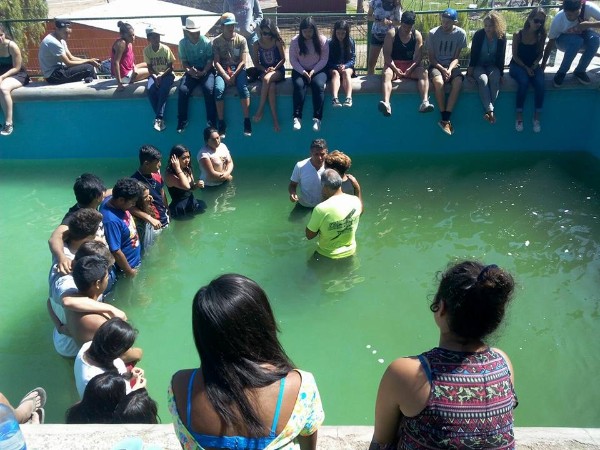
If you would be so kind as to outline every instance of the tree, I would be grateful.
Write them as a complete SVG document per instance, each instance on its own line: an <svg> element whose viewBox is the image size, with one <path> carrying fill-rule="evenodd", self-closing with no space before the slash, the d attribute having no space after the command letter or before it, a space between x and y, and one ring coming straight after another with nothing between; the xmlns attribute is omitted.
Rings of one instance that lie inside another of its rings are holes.
<svg viewBox="0 0 600 450"><path fill-rule="evenodd" d="M2 22L14 41L18 44L20 49L27 49L30 44L38 43L45 30L45 22L42 20L47 18L48 12L48 8L46 0L0 0L0 22ZM15 22L13 21L26 19L43 19L35 22ZM23 60L26 64L28 57L27 52L22 52Z"/></svg>

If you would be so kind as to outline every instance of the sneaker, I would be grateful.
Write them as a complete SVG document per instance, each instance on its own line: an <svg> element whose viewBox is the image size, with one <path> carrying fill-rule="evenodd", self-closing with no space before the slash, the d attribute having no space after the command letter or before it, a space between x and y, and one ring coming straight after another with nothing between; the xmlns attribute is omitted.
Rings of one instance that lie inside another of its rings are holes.
<svg viewBox="0 0 600 450"><path fill-rule="evenodd" d="M208 120L206 124L206 127L215 128L215 126L213 122L209 120Z"/></svg>
<svg viewBox="0 0 600 450"><path fill-rule="evenodd" d="M94 78L90 76L83 78L84 83L88 84L94 81Z"/></svg>
<svg viewBox="0 0 600 450"><path fill-rule="evenodd" d="M157 118L157 119L154 120L153 128L157 131L162 131L161 128L161 124L162 120Z"/></svg>
<svg viewBox="0 0 600 450"><path fill-rule="evenodd" d="M293 120L293 128L296 132L297 131L301 129L301 122L300 118L294 117Z"/></svg>
<svg viewBox="0 0 600 450"><path fill-rule="evenodd" d="M337 97L332 99L332 106L335 107L342 107L342 105Z"/></svg>
<svg viewBox="0 0 600 450"><path fill-rule="evenodd" d="M422 113L428 113L433 111L434 109L434 107L428 100L424 100L421 104L419 108L419 112Z"/></svg>
<svg viewBox="0 0 600 450"><path fill-rule="evenodd" d="M13 130L13 124L8 124L8 123L0 130L0 134L4 136L8 136L8 135L12 134Z"/></svg>
<svg viewBox="0 0 600 450"><path fill-rule="evenodd" d="M592 82L586 72L575 72L573 73L575 77L581 84L586 85L588 85Z"/></svg>
<svg viewBox="0 0 600 450"><path fill-rule="evenodd" d="M244 121L244 135L247 136L251 136L252 134L252 129L251 122L249 118L245 118Z"/></svg>
<svg viewBox="0 0 600 450"><path fill-rule="evenodd" d="M177 129L177 133L181 133L184 131L188 124L188 121L186 120L184 121L179 121L178 124Z"/></svg>
<svg viewBox="0 0 600 450"><path fill-rule="evenodd" d="M438 123L439 127L447 134L449 135L453 135L454 131L454 129L450 121L446 121L440 120Z"/></svg>
<svg viewBox="0 0 600 450"><path fill-rule="evenodd" d="M225 139L226 135L227 126L225 121L224 120L220 120L218 123L218 131L221 139Z"/></svg>
<svg viewBox="0 0 600 450"><path fill-rule="evenodd" d="M541 125L539 120L533 120L533 132L536 133L540 133L541 131Z"/></svg>
<svg viewBox="0 0 600 450"><path fill-rule="evenodd" d="M165 123L164 119L160 119L160 131L164 131L166 128L166 121Z"/></svg>
<svg viewBox="0 0 600 450"><path fill-rule="evenodd" d="M391 111L391 107L390 103L382 101L380 101L378 105L378 110L386 117L387 117L391 116L392 112Z"/></svg>
<svg viewBox="0 0 600 450"><path fill-rule="evenodd" d="M557 72L554 77L553 80L553 85L556 89L557 88L561 87L564 81L566 75L565 73Z"/></svg>
<svg viewBox="0 0 600 450"><path fill-rule="evenodd" d="M313 118L313 127L312 127L314 132L319 132L320 130L321 124L321 120L316 118Z"/></svg>
<svg viewBox="0 0 600 450"><path fill-rule="evenodd" d="M523 121L521 120L516 120L515 123L515 130L518 132L522 132L524 129Z"/></svg>
<svg viewBox="0 0 600 450"><path fill-rule="evenodd" d="M343 104L343 106L348 107L352 107L353 102L351 97L347 97L349 98L346 98Z"/></svg>

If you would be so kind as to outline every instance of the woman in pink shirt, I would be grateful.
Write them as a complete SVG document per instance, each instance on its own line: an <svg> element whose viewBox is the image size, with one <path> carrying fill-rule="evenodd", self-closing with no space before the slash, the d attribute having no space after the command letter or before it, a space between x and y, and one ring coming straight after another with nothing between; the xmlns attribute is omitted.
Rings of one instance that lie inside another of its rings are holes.
<svg viewBox="0 0 600 450"><path fill-rule="evenodd" d="M313 108L313 130L317 133L320 129L324 103L324 92L327 75L324 70L327 64L329 53L329 49L324 36L319 34L315 23L312 17L306 17L300 24L300 33L292 39L289 52L292 67L293 95L293 130L300 130L305 97L309 84L312 90Z"/></svg>
<svg viewBox="0 0 600 450"><path fill-rule="evenodd" d="M135 38L134 28L128 23L118 21L118 25L120 33L120 38L116 40L112 47L111 56L111 72L118 82L117 91L124 90L124 84L128 84L137 81L143 80L148 78L149 74L146 62L135 64L133 45Z"/></svg>

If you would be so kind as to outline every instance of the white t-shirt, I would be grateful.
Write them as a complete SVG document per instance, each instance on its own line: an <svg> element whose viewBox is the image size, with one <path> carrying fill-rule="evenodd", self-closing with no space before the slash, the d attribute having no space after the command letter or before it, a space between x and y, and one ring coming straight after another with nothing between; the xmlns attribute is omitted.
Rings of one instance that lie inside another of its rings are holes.
<svg viewBox="0 0 600 450"><path fill-rule="evenodd" d="M105 372L103 368L90 364L84 354L90 347L92 341L89 341L83 344L76 357L74 367L74 372L76 385L80 398L82 398L86 387L89 381L94 377ZM131 392L130 382L126 381L126 394ZM120 358L116 358L120 363L121 368L125 367L124 363Z"/></svg>
<svg viewBox="0 0 600 450"><path fill-rule="evenodd" d="M580 24L578 18L573 21L568 20L563 10L562 10L553 18L548 35L549 39L557 39L561 34L565 34L570 29ZM600 7L593 3L588 1L585 5L584 16L584 20L587 21L593 18L596 20L600 20Z"/></svg>
<svg viewBox="0 0 600 450"><path fill-rule="evenodd" d="M197 155L198 163L200 167L200 180L202 180L206 186L217 186L223 183L225 181L217 181L208 179L208 175L205 170L201 162L202 159L208 159L210 160L215 171L221 172L226 169L227 165L232 163L232 161L230 153L227 147L224 143L221 143L214 151L206 145L200 149Z"/></svg>
<svg viewBox="0 0 600 450"><path fill-rule="evenodd" d="M318 170L310 163L310 158L300 161L295 166L291 178L292 182L298 183L299 187L299 191L297 193L299 199L298 201L302 206L309 207L314 207L322 201L322 195L321 176L325 169L323 164Z"/></svg>

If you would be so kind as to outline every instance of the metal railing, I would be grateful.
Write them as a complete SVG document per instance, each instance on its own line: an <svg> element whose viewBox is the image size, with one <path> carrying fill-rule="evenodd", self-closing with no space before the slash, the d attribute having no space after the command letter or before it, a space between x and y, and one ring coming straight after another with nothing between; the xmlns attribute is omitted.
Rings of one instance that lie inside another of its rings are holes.
<svg viewBox="0 0 600 450"><path fill-rule="evenodd" d="M118 20L130 22L135 28L135 23L152 23L164 19L178 19L183 24L187 16L173 15L145 16L141 16L95 18L89 17L71 18L73 25L73 32L68 42L69 49L73 55L89 58L93 57L103 60L110 58L111 47L118 36L116 24ZM366 13L352 13L346 14L320 13L312 16L316 23L320 33L330 38L335 21L343 19L351 22L351 35L356 43L356 68L359 73L366 73L370 36L370 28ZM459 24L469 36L482 27L484 14L492 9L502 13L507 23L507 35L510 40L513 33L521 29L528 13L532 6L503 6L495 8L475 8L457 9L459 16ZM300 21L309 14L276 14L264 14L274 19L277 23L286 47L298 32ZM439 24L439 15L443 9L417 11L417 26L426 40L428 31ZM37 54L39 46L34 44L22 51L27 54L27 66L31 76L38 76L40 72ZM13 24L46 23L46 31L51 32L53 28L53 19L24 19L2 21L10 33ZM133 45L137 63L143 61L143 49L147 44L146 38L139 37ZM80 23L92 24L99 21L112 23L112 28L94 27ZM215 37L220 31L217 25L206 33L208 37ZM219 14L197 14L202 17L214 17L216 24ZM460 65L467 64L469 55L466 51ZM171 46L176 56L177 42L170 42ZM381 68L384 59L380 56L377 67ZM544 5L547 9L558 8L558 5ZM181 70L180 64L176 61L175 70ZM288 61L286 69L292 69ZM428 2L433 7L435 2ZM549 26L550 20L545 25Z"/></svg>

